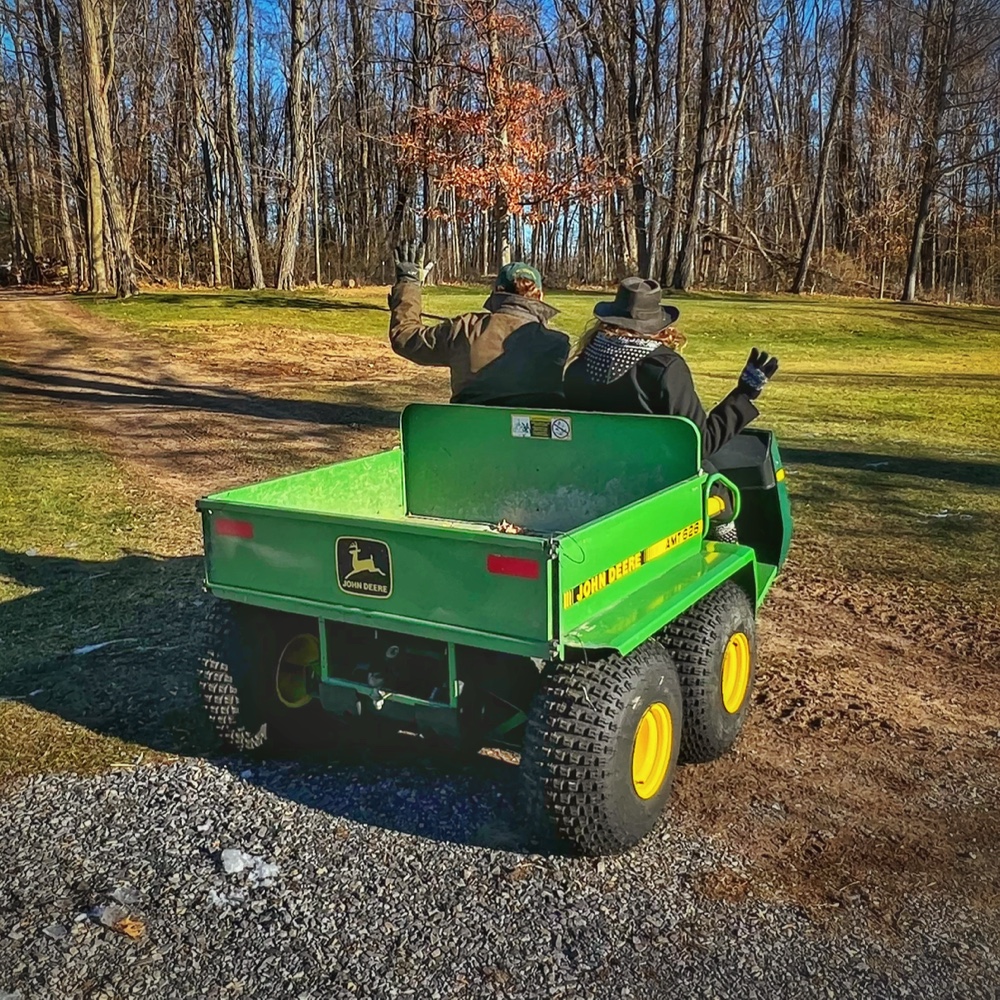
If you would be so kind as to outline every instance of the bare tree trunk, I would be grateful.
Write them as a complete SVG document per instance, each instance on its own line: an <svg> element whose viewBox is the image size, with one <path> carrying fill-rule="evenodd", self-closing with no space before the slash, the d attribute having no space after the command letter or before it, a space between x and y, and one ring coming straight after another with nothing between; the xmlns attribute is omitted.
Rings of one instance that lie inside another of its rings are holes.
<svg viewBox="0 0 1000 1000"><path fill-rule="evenodd" d="M627 142L632 202L630 224L630 244L634 252L635 266L640 276L649 278L651 261L650 256L648 219L648 190L645 177L641 141L644 111L640 89L640 75L645 72L645 67L639 65L638 41L639 27L636 5L631 3L627 5L628 12L627 59L626 72L627 76L626 115L628 131Z"/></svg>
<svg viewBox="0 0 1000 1000"><path fill-rule="evenodd" d="M42 231L40 205L41 192L37 164L34 125L29 98L29 89L23 49L21 28L22 16L19 0L14 0L14 29L10 35L14 53L23 118L23 131L22 146L25 158L29 229L27 253L30 283L37 283L40 279L40 267L38 261L44 254L44 239Z"/></svg>
<svg viewBox="0 0 1000 1000"><path fill-rule="evenodd" d="M320 247L319 175L316 133L316 99L315 88L310 87L310 108L309 112L310 134L310 181L312 193L312 217L315 283L320 287L323 283Z"/></svg>
<svg viewBox="0 0 1000 1000"><path fill-rule="evenodd" d="M289 138L290 174L280 237L276 284L279 289L290 290L295 287L295 264L307 178L307 163L303 93L305 46L305 33L303 0L290 0L289 11L291 34L291 61L288 93L286 99L286 120Z"/></svg>
<svg viewBox="0 0 1000 1000"><path fill-rule="evenodd" d="M205 220L207 224L211 264L211 286L219 288L222 284L222 261L220 241L221 209L219 155L217 132L206 125L205 96L202 81L200 54L201 50L200 32L197 20L195 0L177 0L179 29L184 39L182 69L187 85L179 88L184 100L190 103L188 127L194 129L203 178L202 194ZM192 247L192 271L195 271L195 260ZM215 8L209 8L210 22ZM192 198L192 203L200 199Z"/></svg>
<svg viewBox="0 0 1000 1000"><path fill-rule="evenodd" d="M821 146L819 167L805 235L796 275L790 290L797 295L803 292L808 274L814 244L821 218L832 155L835 145L836 126L841 114L850 71L856 53L861 12L861 0L851 0L848 27L837 78Z"/></svg>
<svg viewBox="0 0 1000 1000"><path fill-rule="evenodd" d="M501 268L511 262L510 225L510 217L509 206L506 194L502 188L498 188L493 205L492 216L493 247L491 257L491 270L498 273Z"/></svg>
<svg viewBox="0 0 1000 1000"><path fill-rule="evenodd" d="M247 73L246 74L250 195L258 238L266 243L268 237L266 193L261 171L260 132L257 114L256 85L256 30L254 0L246 0L245 4L247 25L246 32Z"/></svg>
<svg viewBox="0 0 1000 1000"><path fill-rule="evenodd" d="M18 144L17 134L12 123L0 131L0 152L3 158L3 172L0 176L0 182L8 203L8 212L12 250L12 259L20 284L21 260L31 257L29 238L25 231L16 184L18 172L18 164L15 158L14 150Z"/></svg>
<svg viewBox="0 0 1000 1000"><path fill-rule="evenodd" d="M90 269L89 286L90 291L105 294L110 288L107 270L104 237L105 230L104 217L104 201L103 184L97 156L97 150L94 138L92 119L86 94L87 84L86 79L84 85L85 97L82 112L84 137L86 154L87 208L87 238L89 265Z"/></svg>
<svg viewBox="0 0 1000 1000"><path fill-rule="evenodd" d="M676 270L679 241L682 229L682 172L686 157L688 91L690 86L690 64L689 39L688 0L677 0L677 63L674 89L677 120L673 154L672 183L669 214L668 241L661 272L661 284L666 285Z"/></svg>
<svg viewBox="0 0 1000 1000"><path fill-rule="evenodd" d="M705 0L705 22L702 39L699 96L699 114L695 142L694 161L690 191L687 207L687 215L682 231L682 239L672 283L672 287L677 290L686 290L693 282L695 262L694 258L696 237L704 202L704 196L709 164L710 143L709 139L710 115L712 100L712 78L715 71L716 30L716 0Z"/></svg>
<svg viewBox="0 0 1000 1000"><path fill-rule="evenodd" d="M941 135L949 97L958 9L958 0L942 0L941 9L946 12L947 21L943 27L944 37L939 42L933 81L933 112L926 126L923 147L923 165L918 199L902 296L901 301L911 302L916 299L918 277L920 270L924 238L938 180Z"/></svg>
<svg viewBox="0 0 1000 1000"><path fill-rule="evenodd" d="M78 287L77 255L75 238L69 213L62 159L61 142L59 132L57 99L47 38L54 38L57 44L61 44L58 26L52 35L47 31L46 16L42 0L34 0L35 28L35 38L44 94L50 166L55 190L54 194L59 213L61 250L67 266L67 274L70 285Z"/></svg>
<svg viewBox="0 0 1000 1000"><path fill-rule="evenodd" d="M81 234L84 251L78 248L76 270L78 288L91 282L90 265L84 252L89 253L89 243L86 235L89 231L89 214L87 184L87 153L81 125L71 102L62 97L58 102L58 111L68 150L65 176L67 185L73 192L76 223ZM49 52L57 95L65 95L69 93L63 54L62 25L58 8L54 0L44 0L49 37Z"/></svg>
<svg viewBox="0 0 1000 1000"><path fill-rule="evenodd" d="M496 188L492 211L493 235L492 269L497 272L505 265L511 262L510 231L510 208L506 191L499 183ZM495 105L500 98L499 90L505 87L498 30L494 21L490 26L488 34L488 48L487 87L491 102ZM509 141L507 129L503 126L499 139L501 149L506 151ZM492 0L488 7L488 16L494 17L496 13L496 0ZM500 158L506 161L505 151Z"/></svg>
<svg viewBox="0 0 1000 1000"><path fill-rule="evenodd" d="M353 93L354 121L357 137L356 161L353 165L357 177L356 196L356 220L354 237L361 236L360 256L367 262L372 244L372 209L374 197L372 170L372 145L369 126L369 87L366 67L371 66L371 54L369 50L370 25L367 17L362 17L363 0L346 0L351 26L351 55L350 74ZM358 257L359 249L355 242L353 256Z"/></svg>
<svg viewBox="0 0 1000 1000"><path fill-rule="evenodd" d="M223 284L220 239L221 198L219 192L219 179L220 175L218 149L214 137L205 126L200 108L195 119L195 126L198 137L204 176L206 209L212 264L212 287L219 287Z"/></svg>
<svg viewBox="0 0 1000 1000"><path fill-rule="evenodd" d="M439 45L440 15L438 6L430 0L414 0L414 50L416 54L413 85L415 101L423 102L432 115L437 114L439 102ZM426 246L428 260L437 260L439 255L438 224L435 214L438 205L439 195L433 173L425 167L421 176L423 217L422 224L422 238ZM436 267L430 274L430 281L435 282L440 273Z"/></svg>
<svg viewBox="0 0 1000 1000"><path fill-rule="evenodd" d="M235 71L235 13L232 0L218 0L219 17L216 26L217 39L220 44L220 60L227 139L232 179L247 257L250 285L254 290L266 287L261 263L258 238L250 196L247 189L246 169L239 132Z"/></svg>
<svg viewBox="0 0 1000 1000"><path fill-rule="evenodd" d="M79 0L84 61L87 104L90 114L97 164L109 211L105 221L115 258L116 295L121 298L129 297L138 291L131 243L116 169L108 103L108 91L113 80L114 58L114 20L109 24L105 23L98 8L98 0ZM102 61L102 53L107 50L107 65Z"/></svg>
<svg viewBox="0 0 1000 1000"><path fill-rule="evenodd" d="M953 223L954 229L952 255L951 294L951 300L957 300L958 280L960 256L960 239L963 217L960 197L956 197L953 212ZM963 171L959 183L959 191L964 190L967 184L967 172Z"/></svg>

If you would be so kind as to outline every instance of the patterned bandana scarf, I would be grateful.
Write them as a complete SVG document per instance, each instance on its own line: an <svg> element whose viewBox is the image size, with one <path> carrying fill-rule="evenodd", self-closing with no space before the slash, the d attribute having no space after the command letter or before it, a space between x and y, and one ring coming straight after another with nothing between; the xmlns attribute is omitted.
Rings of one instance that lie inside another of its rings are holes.
<svg viewBox="0 0 1000 1000"><path fill-rule="evenodd" d="M596 384L607 384L614 381L660 346L660 341L639 337L610 336L602 332L598 331L585 350L583 355L587 374L590 381Z"/></svg>

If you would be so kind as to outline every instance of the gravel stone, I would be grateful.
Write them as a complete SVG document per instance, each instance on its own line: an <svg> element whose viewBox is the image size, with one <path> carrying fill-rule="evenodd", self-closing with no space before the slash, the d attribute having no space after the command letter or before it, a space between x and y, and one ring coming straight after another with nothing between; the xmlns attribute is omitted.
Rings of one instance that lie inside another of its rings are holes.
<svg viewBox="0 0 1000 1000"><path fill-rule="evenodd" d="M114 889L111 894L111 898L116 902L124 906L131 906L141 902L141 896L134 890L126 886L122 886Z"/></svg>
<svg viewBox="0 0 1000 1000"><path fill-rule="evenodd" d="M0 934L0 995L32 1000L106 996L115 998L254 997L294 1000L372 997L622 1000L825 998L986 1000L1000 981L999 919L932 893L907 901L891 925L858 905L821 925L773 888L735 903L705 898L697 889L704 876L725 867L754 882L753 868L708 840L682 836L668 824L639 848L621 857L592 860L528 852L516 806L514 768L484 758L471 767L262 763L245 779L246 762L188 760L89 777L46 776L15 783L0 798L0 892L7 929ZM143 921L145 932L135 941L105 927L110 913ZM61 941L47 946L37 928L61 928ZM76 922L79 913L97 908L105 920Z"/></svg>

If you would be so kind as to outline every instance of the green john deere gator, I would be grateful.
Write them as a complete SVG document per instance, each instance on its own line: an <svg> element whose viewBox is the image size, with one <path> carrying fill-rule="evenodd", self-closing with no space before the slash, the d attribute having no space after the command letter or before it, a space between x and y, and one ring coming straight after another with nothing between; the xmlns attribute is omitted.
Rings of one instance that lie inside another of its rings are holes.
<svg viewBox="0 0 1000 1000"><path fill-rule="evenodd" d="M205 704L219 737L238 750L316 747L345 726L388 726L466 751L492 746L519 750L527 805L545 816L554 833L588 855L623 851L650 833L662 813L678 762L712 761L733 746L750 707L757 655L755 617L787 555L791 530L790 506L777 444L769 431L747 430L712 458L718 472L703 472L698 429L682 418L415 404L402 413L400 448L210 495L197 503L203 518L208 590L216 597L200 677ZM731 489L738 544L709 540L709 522L721 505L711 488L719 478Z"/></svg>

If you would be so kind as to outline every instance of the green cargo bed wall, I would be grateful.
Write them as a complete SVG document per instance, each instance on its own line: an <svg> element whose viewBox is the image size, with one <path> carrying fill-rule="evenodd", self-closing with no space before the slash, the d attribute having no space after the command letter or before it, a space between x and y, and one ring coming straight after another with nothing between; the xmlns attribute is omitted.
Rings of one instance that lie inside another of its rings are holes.
<svg viewBox="0 0 1000 1000"><path fill-rule="evenodd" d="M406 510L411 515L490 523L505 520L539 533L570 530L699 473L700 437L696 426L685 418L539 411L451 405L414 404L405 409L401 420Z"/></svg>
<svg viewBox="0 0 1000 1000"><path fill-rule="evenodd" d="M384 452L236 488L209 496L208 501L229 501L287 510L370 518L398 519L403 517L402 469L399 449Z"/></svg>

